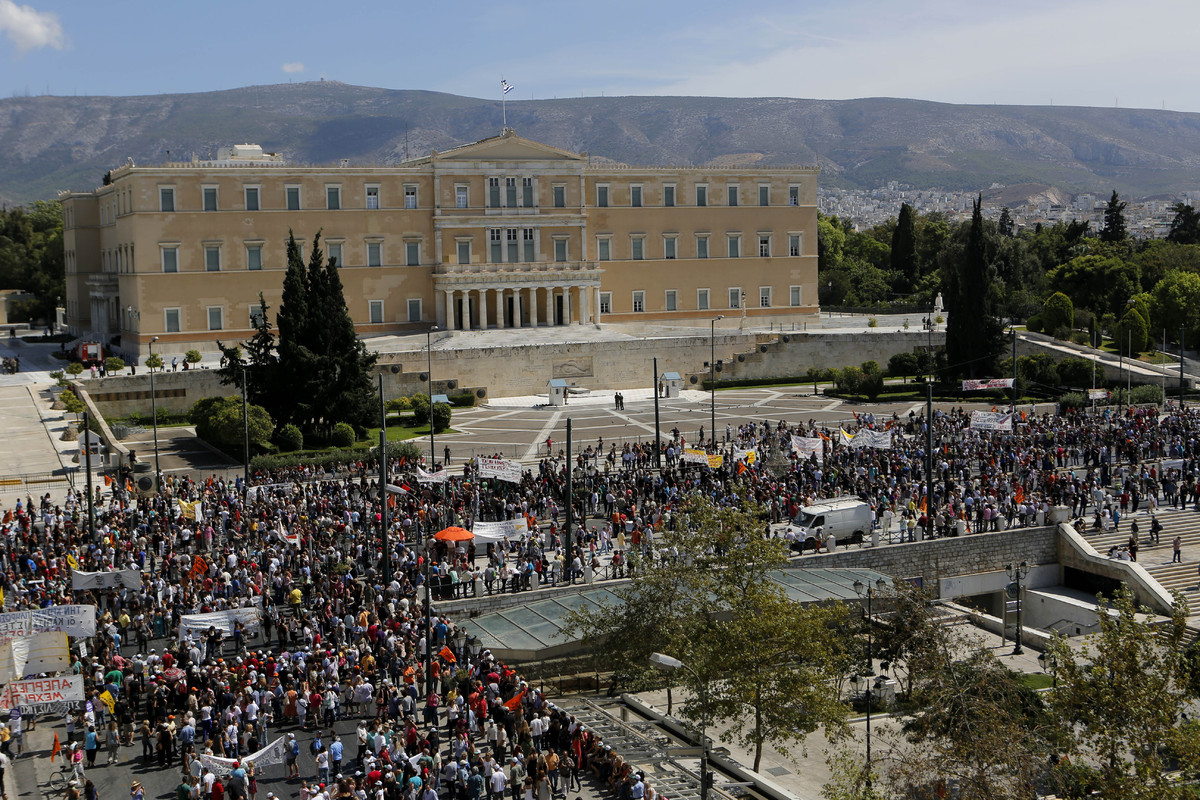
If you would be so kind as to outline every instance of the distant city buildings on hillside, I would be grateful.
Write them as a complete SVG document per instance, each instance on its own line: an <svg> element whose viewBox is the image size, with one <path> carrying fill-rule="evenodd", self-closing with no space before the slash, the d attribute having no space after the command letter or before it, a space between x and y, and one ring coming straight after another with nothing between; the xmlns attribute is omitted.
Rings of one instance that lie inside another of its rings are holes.
<svg viewBox="0 0 1200 800"><path fill-rule="evenodd" d="M942 213L951 221L969 220L972 212L972 203L979 193L936 189L920 189L890 181L888 186L869 190L835 188L820 186L818 190L818 207L821 213L850 221L857 229L865 229L897 217L902 203L909 203L919 214ZM1031 202L1008 207L1017 230L1075 220L1090 222L1093 232L1103 227L1103 213L1110 196L1106 193L1082 193L1073 196L1069 203ZM1158 198L1137 200L1121 197L1128 204L1125 213L1128 230L1132 236L1142 238L1164 238L1174 215L1170 208L1177 202L1200 205L1200 189L1170 199ZM983 209L984 218L998 220L1004 205L984 198ZM988 191L1005 188L994 184Z"/></svg>

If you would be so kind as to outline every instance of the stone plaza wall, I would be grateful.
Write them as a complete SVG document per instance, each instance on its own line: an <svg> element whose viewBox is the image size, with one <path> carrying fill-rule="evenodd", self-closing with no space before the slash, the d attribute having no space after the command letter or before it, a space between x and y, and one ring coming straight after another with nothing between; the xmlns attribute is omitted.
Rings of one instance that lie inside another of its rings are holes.
<svg viewBox="0 0 1200 800"><path fill-rule="evenodd" d="M88 392L97 410L107 418L123 417L135 412L150 417L152 406L150 390L151 379L148 373L141 371L136 375L115 375L93 379L84 373L72 380ZM178 372L167 371L154 373L154 394L157 407L173 413L187 412L197 400L212 396L230 396L239 392L235 386L222 384L220 377L214 369L192 369Z"/></svg>

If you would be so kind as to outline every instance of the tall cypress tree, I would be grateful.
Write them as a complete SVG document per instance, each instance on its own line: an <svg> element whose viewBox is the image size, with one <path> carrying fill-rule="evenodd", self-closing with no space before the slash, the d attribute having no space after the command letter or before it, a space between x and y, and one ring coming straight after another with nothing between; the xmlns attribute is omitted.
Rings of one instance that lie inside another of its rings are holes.
<svg viewBox="0 0 1200 800"><path fill-rule="evenodd" d="M995 315L996 303L996 282L981 210L981 197L974 202L973 216L961 255L949 262L944 290L949 301L946 337L947 371L951 377L981 377L992 373L1001 343L1001 325Z"/></svg>
<svg viewBox="0 0 1200 800"><path fill-rule="evenodd" d="M1120 201L1118 194L1115 189L1106 206L1104 217L1104 225L1100 233L1100 238L1103 242L1112 243L1124 242L1128 237L1124 214L1127 203Z"/></svg>
<svg viewBox="0 0 1200 800"><path fill-rule="evenodd" d="M313 355L307 346L307 335L309 314L308 301L308 272L293 233L290 229L287 250L287 269L283 283L281 303L277 314L279 367L278 379L287 382L287 390L278 392L276 406L267 408L280 426L288 422L296 422L303 427L307 427L309 386L313 373Z"/></svg>
<svg viewBox="0 0 1200 800"><path fill-rule="evenodd" d="M907 292L914 290L920 278L917 254L914 215L912 207L905 202L901 207L891 241L890 267L900 278Z"/></svg>

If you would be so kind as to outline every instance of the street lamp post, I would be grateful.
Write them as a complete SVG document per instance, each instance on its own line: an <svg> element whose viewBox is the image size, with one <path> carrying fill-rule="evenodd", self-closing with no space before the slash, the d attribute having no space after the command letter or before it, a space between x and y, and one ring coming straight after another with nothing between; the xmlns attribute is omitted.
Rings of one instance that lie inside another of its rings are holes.
<svg viewBox="0 0 1200 800"><path fill-rule="evenodd" d="M435 444L432 405L432 372L431 349L431 333L438 331L438 327L434 325L427 332L427 383L429 404L430 444L430 463L429 468L431 472L436 471L435 458Z"/></svg>
<svg viewBox="0 0 1200 800"><path fill-rule="evenodd" d="M652 665L667 671L685 670L694 678L701 693L701 700L702 708L700 720L699 735L701 752L700 759L700 800L708 800L710 783L708 767L708 756L705 717L708 701L708 690L707 683L701 679L693 669L678 659L656 652L650 655L649 660Z"/></svg>
<svg viewBox="0 0 1200 800"><path fill-rule="evenodd" d="M1005 568L1008 577L1011 582L1006 589L1009 595L1016 600L1016 623L1015 644L1012 654L1019 655L1023 653L1022 640L1022 613L1021 582L1028 574L1030 566L1025 560L1016 565L1009 563Z"/></svg>
<svg viewBox="0 0 1200 800"><path fill-rule="evenodd" d="M875 589L882 592L886 587L886 581L880 577L874 584L874 590L871 584L865 584L859 580L855 580L853 587L856 593L867 600L866 614L867 618L867 669L865 677L866 681L866 786L869 795L872 786L871 771L871 732L872 686L871 679L874 675L873 659L872 602ZM854 680L857 688L858 681L856 676Z"/></svg>
<svg viewBox="0 0 1200 800"><path fill-rule="evenodd" d="M155 465L156 481L155 479L156 489L161 477L161 470L159 456L158 427L157 423L156 400L154 360L153 344L159 340L159 336L153 336L149 343L150 384L152 405L152 412L154 447Z"/></svg>
<svg viewBox="0 0 1200 800"><path fill-rule="evenodd" d="M724 315L718 315L710 321L710 396L711 400L710 405L710 436L714 442L716 438L715 419L715 375L716 371L715 352L715 322L724 319Z"/></svg>

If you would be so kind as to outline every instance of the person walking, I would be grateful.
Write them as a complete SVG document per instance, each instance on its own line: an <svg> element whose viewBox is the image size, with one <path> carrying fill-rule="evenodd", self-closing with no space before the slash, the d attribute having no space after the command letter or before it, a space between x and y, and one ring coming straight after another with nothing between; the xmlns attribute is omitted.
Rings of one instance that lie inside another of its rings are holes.
<svg viewBox="0 0 1200 800"><path fill-rule="evenodd" d="M1182 537L1177 535L1172 541L1173 553L1172 563L1181 563L1182 559L1181 557Z"/></svg>

